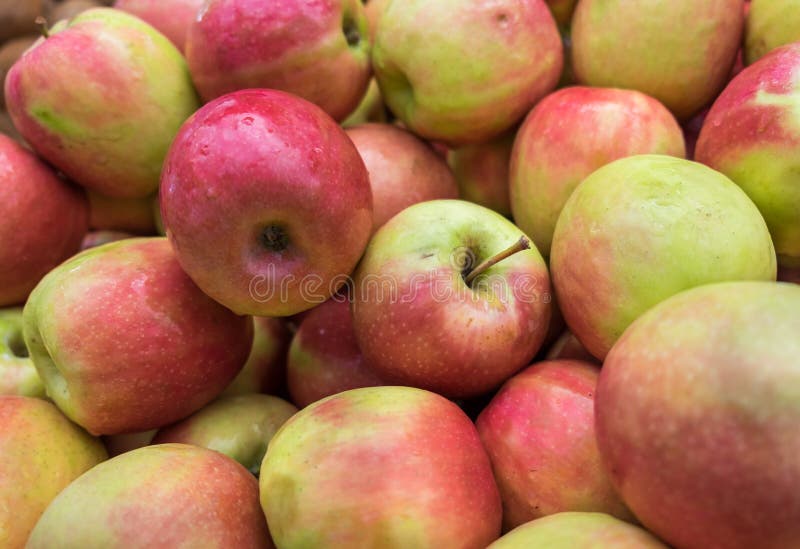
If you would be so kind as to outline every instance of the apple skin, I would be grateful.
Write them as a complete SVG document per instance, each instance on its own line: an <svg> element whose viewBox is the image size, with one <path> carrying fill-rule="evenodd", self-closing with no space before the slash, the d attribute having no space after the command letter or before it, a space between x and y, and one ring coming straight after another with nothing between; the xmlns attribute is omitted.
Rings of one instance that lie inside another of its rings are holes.
<svg viewBox="0 0 800 549"><path fill-rule="evenodd" d="M685 149L682 131L672 114L657 100L634 90L591 88L579 86L560 90L543 99L526 118L515 139L510 171L510 199L514 220L521 229L531 237L543 255L548 256L556 223L564 204L581 181L597 169L617 159L638 154L663 154L684 158Z"/></svg>
<svg viewBox="0 0 800 549"><path fill-rule="evenodd" d="M625 520L633 520L632 516L616 493L602 464L596 442L594 424L594 397L600 368L590 363L572 360L540 362L529 367L508 380L476 420L477 429L489 456L503 503L503 528L509 530L539 517L569 511L604 512Z"/></svg>
<svg viewBox="0 0 800 549"><path fill-rule="evenodd" d="M382 381L365 360L356 342L349 298L343 296L336 296L308 312L307 316L303 319L291 343L287 363L287 376L289 392L294 403L302 408L325 397L351 389L383 385Z"/></svg>
<svg viewBox="0 0 800 549"><path fill-rule="evenodd" d="M511 217L511 207L509 193L509 171L511 154L516 132L510 132L488 142L448 150L447 161L455 176L461 198L493 210L507 217Z"/></svg>
<svg viewBox="0 0 800 549"><path fill-rule="evenodd" d="M45 398L45 389L42 381L38 374L24 342L22 312L21 308L0 309L0 395L16 395L41 398Z"/></svg>
<svg viewBox="0 0 800 549"><path fill-rule="evenodd" d="M302 99L276 90L243 90L220 98L204 106L183 126L170 150L165 164L160 193L161 214L169 239L183 268L204 292L237 313L261 316L289 316L310 308L334 293L356 266L370 237L373 221L372 198L368 173L357 150L345 133L323 110ZM279 245L270 245L265 235L272 230L280 231ZM319 283L316 289L309 287L308 281ZM321 298L316 304L311 294Z"/></svg>
<svg viewBox="0 0 800 549"><path fill-rule="evenodd" d="M186 46L186 57L197 89L206 102L233 91L250 88L270 88L288 92L315 103L337 121L343 120L356 108L366 91L370 78L370 45L368 23L360 0L323 0L310 2L291 0L208 0L189 30Z"/></svg>
<svg viewBox="0 0 800 549"><path fill-rule="evenodd" d="M358 150L369 174L373 200L373 231L377 230L396 214L414 203L437 199L458 198L458 187L453 174L443 159L426 143L407 130L389 124L365 124L346 129L346 133Z"/></svg>
<svg viewBox="0 0 800 549"><path fill-rule="evenodd" d="M232 380L244 364L252 344L252 324L249 318L237 316L202 293L181 269L165 238L143 238L119 241L85 251L51 271L34 290L24 309L24 337L32 358L51 398L68 417L94 434L120 434L157 428L175 421L199 409L216 397Z"/></svg>
<svg viewBox="0 0 800 549"><path fill-rule="evenodd" d="M424 138L440 141L452 146L484 142L502 134L520 120L534 104L556 86L562 69L563 60L562 43L553 17L543 0L497 0L490 2L464 2L460 0L407 0L402 2L390 2L381 15L372 55L373 67L384 100L393 113L414 133Z"/></svg>
<svg viewBox="0 0 800 549"><path fill-rule="evenodd" d="M135 237L137 236L125 232L106 230L102 230L100 231L92 231L86 234L83 239L81 245L81 251L91 248L97 247L108 243Z"/></svg>
<svg viewBox="0 0 800 549"><path fill-rule="evenodd" d="M581 512L563 512L532 521L518 527L491 544L487 549L527 549L536 548L559 549L669 549L646 530L603 513Z"/></svg>
<svg viewBox="0 0 800 549"><path fill-rule="evenodd" d="M95 230L101 230L120 231L140 235L154 235L157 231L153 213L152 196L128 199L108 197L92 191L87 191L89 202L89 226Z"/></svg>
<svg viewBox="0 0 800 549"><path fill-rule="evenodd" d="M204 0L115 0L114 8L127 12L144 20L163 34L182 52L184 52L188 31L197 16L204 3Z"/></svg>
<svg viewBox="0 0 800 549"><path fill-rule="evenodd" d="M465 398L481 394L495 388L530 361L543 343L551 316L550 285L547 267L535 247L515 254L487 270L479 279L481 283L469 288L462 277L463 261L470 257L474 266L507 248L519 240L524 234L509 221L491 210L468 202L456 200L436 200L411 206L393 218L374 235L354 276L353 308L356 339L365 359L379 376L388 382L431 390L452 398Z"/></svg>
<svg viewBox="0 0 800 549"><path fill-rule="evenodd" d="M49 167L11 138L0 134L0 221L0 266L0 307L24 303L30 292L44 275L64 260L79 251L82 240L88 229L89 209L85 195L82 191L67 184L58 178Z"/></svg>
<svg viewBox="0 0 800 549"><path fill-rule="evenodd" d="M609 354L601 372L596 399L596 425L599 448L615 486L642 524L672 546L686 548L784 548L800 546L800 501L796 488L800 483L800 435L796 428L800 419L800 369L797 362L800 350L800 287L787 283L732 282L704 286L680 293L650 310L631 326Z"/></svg>
<svg viewBox="0 0 800 549"><path fill-rule="evenodd" d="M732 81L715 102L707 116L699 137L696 154L698 160L727 175L743 189L759 208L770 229L780 265L790 267L800 267L800 154L800 61L800 42L775 50L747 68Z"/></svg>
<svg viewBox="0 0 800 549"><path fill-rule="evenodd" d="M577 360L591 363L600 366L603 364L587 351L574 334L566 330L558 337L548 350L545 356L546 360Z"/></svg>
<svg viewBox="0 0 800 549"><path fill-rule="evenodd" d="M615 161L596 171L582 182L567 201L555 229L550 266L559 304L568 326L588 351L601 360L630 323L652 306L681 291L700 285L730 280L775 280L777 267L774 248L765 222L755 206L738 186L723 175L701 164L677 158L657 155L639 155Z"/></svg>
<svg viewBox="0 0 800 549"><path fill-rule="evenodd" d="M292 335L284 321L280 319L265 317L254 317L254 334L253 343L250 354L245 364L235 378L220 396L235 396L255 393L280 394L284 388L286 380L286 357Z"/></svg>
<svg viewBox="0 0 800 549"><path fill-rule="evenodd" d="M750 3L750 10L746 20L744 50L746 64L750 65L771 51L781 46L794 42L800 41L800 0L755 0Z"/></svg>
<svg viewBox="0 0 800 549"><path fill-rule="evenodd" d="M269 442L278 430L298 410L295 406L275 396L256 394L249 394L218 399L192 415L174 424L160 429L153 439L151 444L174 443L191 444L220 452L235 460L254 474L258 474Z"/></svg>
<svg viewBox="0 0 800 549"><path fill-rule="evenodd" d="M374 387L350 390L319 401L302 410L287 422L270 442L260 473L261 500L273 538L279 547L371 547L394 548L421 547L484 548L500 534L502 508L488 459L472 422L455 404L436 394L408 387Z"/></svg>
<svg viewBox="0 0 800 549"><path fill-rule="evenodd" d="M361 101L354 111L340 124L346 128L370 122L379 123L383 123L387 122L387 113L376 81L372 78L365 94Z"/></svg>
<svg viewBox="0 0 800 549"><path fill-rule="evenodd" d="M0 431L0 546L10 549L21 549L40 516L53 499L70 483L85 472L107 458L106 452L101 443L64 417L52 403L43 400L21 396L0 396L0 423L3 427Z"/></svg>
<svg viewBox="0 0 800 549"><path fill-rule="evenodd" d="M28 540L27 549L47 549L56 545L64 549L81 549L89 547L124 547L134 549L156 547L200 547L212 549L243 547L257 549L273 547L262 511L259 506L257 481L245 468L223 454L203 448L182 444L163 444L138 449L113 458L92 469L62 491L43 514Z"/></svg>
<svg viewBox="0 0 800 549"><path fill-rule="evenodd" d="M589 86L636 89L659 100L681 120L687 119L713 100L725 85L737 55L744 25L743 0L708 0L700 4L695 0L581 0L575 9L571 27L573 68L578 81Z"/></svg>

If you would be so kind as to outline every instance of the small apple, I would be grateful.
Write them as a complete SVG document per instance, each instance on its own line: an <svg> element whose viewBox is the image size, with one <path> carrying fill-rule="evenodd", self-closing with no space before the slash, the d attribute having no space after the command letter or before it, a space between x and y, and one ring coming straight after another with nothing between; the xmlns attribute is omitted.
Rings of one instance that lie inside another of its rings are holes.
<svg viewBox="0 0 800 549"><path fill-rule="evenodd" d="M286 357L291 337L291 332L282 319L263 317L254 317L254 331L253 344L248 359L236 377L220 396L235 396L254 393L279 394L284 388L286 380Z"/></svg>
<svg viewBox="0 0 800 549"><path fill-rule="evenodd" d="M121 231L133 234L144 235L152 235L156 233L156 227L153 212L152 202L153 198L150 196L138 198L115 198L105 196L93 191L88 191L89 207L89 226L95 230Z"/></svg>
<svg viewBox="0 0 800 549"><path fill-rule="evenodd" d="M781 46L794 42L800 41L800 0L753 0L750 4L750 9L746 19L744 51L746 64L750 65L771 51Z"/></svg>
<svg viewBox="0 0 800 549"><path fill-rule="evenodd" d="M363 98L356 109L340 124L346 128L370 122L379 123L383 123L387 122L387 113L376 81L372 79Z"/></svg>
<svg viewBox="0 0 800 549"><path fill-rule="evenodd" d="M22 312L22 308L0 309L0 395L16 395L43 398L45 397L45 388L36 370L24 341Z"/></svg>
<svg viewBox="0 0 800 549"><path fill-rule="evenodd" d="M511 217L511 207L509 195L509 170L511 154L516 132L510 132L491 141L449 150L447 159L457 181L461 198L493 210L507 217Z"/></svg>
<svg viewBox="0 0 800 549"><path fill-rule="evenodd" d="M161 32L182 52L184 51L189 30L204 4L204 0L116 0L113 7L139 17Z"/></svg>
<svg viewBox="0 0 800 549"><path fill-rule="evenodd" d="M109 435L101 437L110 457L113 457L133 450L147 446L150 444L157 431L154 429L145 431L113 435Z"/></svg>
<svg viewBox="0 0 800 549"><path fill-rule="evenodd" d="M602 363L596 359L580 342L577 337L568 330L562 333L550 347L544 357L548 360L578 360L595 364L599 366Z"/></svg>

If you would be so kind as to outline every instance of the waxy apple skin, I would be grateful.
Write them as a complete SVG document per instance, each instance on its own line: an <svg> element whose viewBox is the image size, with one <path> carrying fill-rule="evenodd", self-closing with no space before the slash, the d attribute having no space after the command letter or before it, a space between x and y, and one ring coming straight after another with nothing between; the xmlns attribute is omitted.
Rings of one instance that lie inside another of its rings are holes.
<svg viewBox="0 0 800 549"><path fill-rule="evenodd" d="M531 237L543 255L549 256L554 228L564 204L581 181L597 169L617 159L638 154L664 154L683 158L685 154L684 141L680 126L670 112L658 101L637 91L616 89L592 88L578 86L560 90L546 97L529 114L517 134L511 156L510 183L511 208L516 224Z"/></svg>
<svg viewBox="0 0 800 549"><path fill-rule="evenodd" d="M506 131L525 115L535 103L556 86L563 64L562 44L555 22L543 0L500 0L489 2L463 2L459 0L408 0L401 2L391 2L381 14L372 55L373 67L384 101L396 116L418 136L457 145L485 142Z"/></svg>
<svg viewBox="0 0 800 549"><path fill-rule="evenodd" d="M253 343L250 354L245 364L232 382L223 392L221 396L234 396L255 393L278 394L283 390L286 380L286 356L291 338L291 333L283 320L269 317L254 317L254 332Z"/></svg>
<svg viewBox="0 0 800 549"><path fill-rule="evenodd" d="M394 217L374 235L354 276L353 307L356 339L365 359L379 376L388 382L425 388L455 399L475 396L495 388L530 361L543 343L551 316L550 285L547 267L535 247L515 254L487 270L477 285L467 287L462 274L465 258L474 266L513 245L524 235L511 222L489 209L460 200L438 200L413 205Z"/></svg>
<svg viewBox="0 0 800 549"><path fill-rule="evenodd" d="M0 395L17 395L41 398L45 397L45 388L25 345L23 333L22 308L12 308L0 310Z"/></svg>
<svg viewBox="0 0 800 549"><path fill-rule="evenodd" d="M600 377L596 400L596 425L599 449L617 490L643 525L674 547L697 548L784 548L800 546L800 500L796 488L800 482L800 434L796 428L800 419L800 337L800 287L791 284L763 282L732 282L704 286L681 293L656 306L631 325L606 358Z"/></svg>
<svg viewBox="0 0 800 549"><path fill-rule="evenodd" d="M10 549L21 549L41 514L50 503L68 484L88 470L107 458L105 450L99 441L71 422L51 403L38 399L19 396L0 396L0 514L0 546Z"/></svg>
<svg viewBox="0 0 800 549"><path fill-rule="evenodd" d="M709 0L699 3L695 0L581 0L573 14L571 31L573 68L578 82L595 87L613 87L639 90L659 100L681 120L687 119L713 100L726 83L738 52L744 23L743 0Z"/></svg>
<svg viewBox="0 0 800 549"><path fill-rule="evenodd" d="M491 462L503 503L504 529L509 530L536 518L568 511L604 512L626 520L633 518L615 491L601 461L596 442L594 423L594 403L599 367L589 363L571 360L539 362L517 374L506 382L477 419L476 425Z"/></svg>
<svg viewBox="0 0 800 549"><path fill-rule="evenodd" d="M774 248L765 222L757 208L738 186L723 175L701 164L667 156L640 155L615 161L596 171L582 182L572 194L559 217L554 234L550 266L560 307L568 326L588 351L601 360L630 323L652 306L681 291L700 285L730 280L775 280L777 267Z"/></svg>
<svg viewBox="0 0 800 549"><path fill-rule="evenodd" d="M780 265L790 267L800 267L800 151L800 42L777 49L743 71L728 86L713 105L702 128L697 145L696 159L727 175L742 188L759 208L770 229Z"/></svg>
<svg viewBox="0 0 800 549"><path fill-rule="evenodd" d="M372 199L368 174L360 155L343 130L318 107L302 99L276 90L246 90L227 95L207 104L184 125L171 148L165 164L160 193L161 211L167 234L183 268L205 293L239 314L263 316L290 316L318 304L309 293L324 300L334 293L354 269L370 237L373 222ZM271 241L266 237L273 230L281 235ZM315 289L306 287L308 280L319 282Z"/></svg>
<svg viewBox="0 0 800 549"><path fill-rule="evenodd" d="M115 0L114 8L127 12L140 18L147 22L163 34L183 53L185 47L188 31L204 3L204 0Z"/></svg>
<svg viewBox="0 0 800 549"><path fill-rule="evenodd" d="M208 101L234 91L249 88L268 88L286 91L315 103L337 121L345 119L358 105L366 90L370 79L370 43L368 26L361 0L323 0L310 2L290 0L208 0L188 32L186 56L194 81L201 96Z"/></svg>
<svg viewBox="0 0 800 549"><path fill-rule="evenodd" d="M181 269L165 238L144 238L119 241L85 251L49 273L34 290L24 309L24 331L25 341L49 396L68 417L94 434L116 434L147 430L169 424L197 410L217 396L236 375L246 360L252 343L252 325L249 318L237 316L202 293Z"/></svg>
<svg viewBox="0 0 800 549"><path fill-rule="evenodd" d="M163 161L169 146L181 125L199 106L185 62L179 51L162 35L142 20L118 10L99 8L86 11L68 22L53 29L49 37L38 42L9 71L5 84L7 107L16 127L37 153L77 183L108 196L123 198L145 197L156 190Z"/></svg>
<svg viewBox="0 0 800 549"><path fill-rule="evenodd" d="M57 497L44 513L31 534L26 547L30 549L48 549L56 545L64 549L84 549L88 547L124 547L134 549L158 547L201 547L211 549L226 549L234 547L265 549L273 547L262 511L259 506L257 481L245 468L223 454L203 448L182 444L164 444L138 449L113 458L94 468L74 482Z"/></svg>
<svg viewBox="0 0 800 549"><path fill-rule="evenodd" d="M373 387L347 391L315 403L302 410L286 423L271 441L260 474L261 500L276 545L283 548L306 547L330 548L347 547L442 547L483 549L500 534L501 504L488 459L472 422L455 404L436 394L408 387Z"/></svg>
<svg viewBox="0 0 800 549"><path fill-rule="evenodd" d="M745 64L751 64L778 47L795 42L800 41L800 0L755 0L750 3L750 9L746 19L744 49Z"/></svg>
<svg viewBox="0 0 800 549"><path fill-rule="evenodd" d="M78 251L82 240L88 229L88 204L84 193L60 180L52 170L27 150L7 136L0 134L0 240L3 244L0 248L0 307L24 303L30 292L44 275L57 265Z"/></svg>

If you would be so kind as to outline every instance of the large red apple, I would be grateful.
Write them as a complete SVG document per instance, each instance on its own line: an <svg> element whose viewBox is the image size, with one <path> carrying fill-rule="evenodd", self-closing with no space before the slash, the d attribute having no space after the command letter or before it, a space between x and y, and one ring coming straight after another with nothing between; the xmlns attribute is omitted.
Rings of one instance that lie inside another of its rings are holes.
<svg viewBox="0 0 800 549"><path fill-rule="evenodd" d="M162 33L182 52L184 51L189 28L197 17L205 0L116 0L113 7L140 17Z"/></svg>
<svg viewBox="0 0 800 549"><path fill-rule="evenodd" d="M354 145L341 128L320 108L302 99L276 90L244 90L220 98L205 106L184 125L169 152L164 168L160 198L163 223L182 267L204 292L237 313L264 316L287 316L306 310L335 293L361 257L373 228L372 199L368 173Z"/></svg>

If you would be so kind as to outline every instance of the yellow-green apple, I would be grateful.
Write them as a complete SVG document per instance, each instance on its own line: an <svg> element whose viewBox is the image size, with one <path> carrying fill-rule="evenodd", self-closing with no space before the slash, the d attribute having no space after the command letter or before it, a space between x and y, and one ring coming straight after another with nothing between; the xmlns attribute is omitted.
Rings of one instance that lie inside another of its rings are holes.
<svg viewBox="0 0 800 549"><path fill-rule="evenodd" d="M46 273L79 250L82 240L88 229L89 210L87 201L84 193L59 179L51 169L10 137L0 134L0 243L0 307L24 303L29 293Z"/></svg>
<svg viewBox="0 0 800 549"><path fill-rule="evenodd" d="M81 250L84 250L112 242L136 237L136 236L126 232L106 230L88 232L84 237L81 244Z"/></svg>
<svg viewBox="0 0 800 549"><path fill-rule="evenodd" d="M593 356L602 360L625 329L639 316L654 305L679 292L699 285L731 280L775 280L777 271L775 251L765 222L755 205L739 187L723 175L699 163L662 155L638 155L618 160L594 172L579 185L566 203L555 228L550 266L561 310L570 329Z"/></svg>
<svg viewBox="0 0 800 549"><path fill-rule="evenodd" d="M510 132L491 141L448 150L447 160L455 176L458 185L460 198L487 207L507 217L511 217L511 208L509 194L509 169L511 153L515 137L515 132Z"/></svg>
<svg viewBox="0 0 800 549"><path fill-rule="evenodd" d="M387 122L387 113L376 81L372 78L364 96L359 104L356 108L341 124L345 128L370 122L379 123L383 123Z"/></svg>
<svg viewBox="0 0 800 549"><path fill-rule="evenodd" d="M770 229L780 264L787 267L800 267L800 146L800 42L777 49L746 69L733 80L715 102L705 121L697 144L696 159L727 175L742 188L759 208Z"/></svg>
<svg viewBox="0 0 800 549"><path fill-rule="evenodd" d="M371 43L374 43L376 33L379 20L391 0L364 0L364 8L365 14L368 24L369 34Z"/></svg>
<svg viewBox="0 0 800 549"><path fill-rule="evenodd" d="M452 172L443 159L425 142L406 130L389 124L365 124L347 129L346 133L356 147L368 171L373 200L373 231L378 229L397 213L415 203L437 199L458 198L458 188Z"/></svg>
<svg viewBox="0 0 800 549"><path fill-rule="evenodd" d="M371 233L373 221L372 198L368 173L355 146L345 133L323 110L308 101L277 90L245 90L226 95L202 107L181 129L166 158L160 193L160 206L167 235L183 268L204 292L237 313L264 316L288 316L313 307L335 293L360 259Z"/></svg>
<svg viewBox="0 0 800 549"><path fill-rule="evenodd" d="M746 19L744 49L745 63L750 65L774 49L790 43L800 41L800 0L753 0L750 4L750 9Z"/></svg>
<svg viewBox="0 0 800 549"><path fill-rule="evenodd" d="M556 21L560 27L569 27L575 7L577 3L577 0L546 0L547 3Z"/></svg>
<svg viewBox="0 0 800 549"><path fill-rule="evenodd" d="M124 198L143 197L151 194L157 189L162 164L168 148L181 125L199 106L185 61L178 50L159 32L138 18L115 9L97 8L82 13L68 22L57 25L21 57L8 73L5 84L5 94L8 110L18 130L35 151L77 183L108 196Z"/></svg>
<svg viewBox="0 0 800 549"><path fill-rule="evenodd" d="M337 121L344 120L361 101L370 80L370 40L366 17L360 0L324 0L312 2L289 0L208 0L189 30L186 46L186 56L194 82L201 96L207 101L237 90L252 88L269 88L285 91L315 103Z"/></svg>
<svg viewBox="0 0 800 549"><path fill-rule="evenodd" d="M317 402L295 414L271 440L260 471L261 502L275 543L280 548L306 547L325 548L352 547L446 547L483 549L500 534L502 508L488 459L472 422L455 404L434 393L408 387L372 387L346 391Z"/></svg>
<svg viewBox="0 0 800 549"><path fill-rule="evenodd" d="M120 434L157 428L182 418L199 409L216 397L233 379L244 363L252 345L252 323L248 317L239 317L203 294L181 269L166 239L161 237L123 240L87 250L67 261L49 273L33 291L24 309L24 338L37 369L44 382L48 395L68 417L94 434Z"/></svg>
<svg viewBox="0 0 800 549"><path fill-rule="evenodd" d="M201 547L209 549L226 549L234 547L264 549L273 547L259 501L257 480L241 465L219 452L184 444L163 444L138 449L113 458L95 467L72 483L56 497L43 514L33 530L27 544L26 549L49 549L56 546L63 549L80 549L106 547L141 549L156 547Z"/></svg>
<svg viewBox="0 0 800 549"><path fill-rule="evenodd" d="M234 396L255 393L280 394L283 389L286 381L286 357L291 337L291 333L283 320L269 317L254 317L254 333L253 342L249 357L241 370L220 396Z"/></svg>
<svg viewBox="0 0 800 549"><path fill-rule="evenodd" d="M163 34L182 52L184 51L189 29L198 15L204 4L204 0L117 0L113 3L115 8L135 15L147 22Z"/></svg>
<svg viewBox="0 0 800 549"><path fill-rule="evenodd" d="M293 402L301 408L328 396L351 389L382 385L382 381L365 360L355 339L350 301L346 296L337 295L309 312L302 321L297 332L292 340L287 361L287 377L289 393Z"/></svg>
<svg viewBox="0 0 800 549"><path fill-rule="evenodd" d="M51 403L43 400L21 396L0 396L0 509L0 546L7 549L21 549L37 521L48 505L68 484L88 470L107 458L103 445L69 420Z"/></svg>
<svg viewBox="0 0 800 549"><path fill-rule="evenodd" d="M708 285L683 292L654 307L630 326L609 354L601 372L596 399L596 427L599 447L606 467L621 496L642 524L672 546L686 548L787 548L800 546L800 501L796 488L800 483L800 433L796 427L800 421L800 286L784 283L756 282L730 282Z"/></svg>
<svg viewBox="0 0 800 549"><path fill-rule="evenodd" d="M582 512L564 512L538 519L519 526L490 545L488 549L663 549L669 549L655 537L644 529L604 513Z"/></svg>
<svg viewBox="0 0 800 549"><path fill-rule="evenodd" d="M573 13L571 32L574 72L579 82L592 86L635 89L657 98L680 119L687 119L713 100L725 85L737 55L744 23L743 0L670 0L581 0Z"/></svg>
<svg viewBox="0 0 800 549"><path fill-rule="evenodd" d="M575 335L566 329L553 343L549 348L545 356L546 360L578 360L593 363L599 366L602 363L596 359L580 342Z"/></svg>
<svg viewBox="0 0 800 549"><path fill-rule="evenodd" d="M153 215L152 196L136 198L117 198L109 197L93 191L88 191L89 207L89 224L91 229L98 230L121 231L133 234L146 235L156 234L155 220Z"/></svg>
<svg viewBox="0 0 800 549"><path fill-rule="evenodd" d="M113 435L109 435L101 437L109 455L112 457L149 445L158 430L155 429L145 431Z"/></svg>
<svg viewBox="0 0 800 549"><path fill-rule="evenodd" d="M258 474L269 442L278 430L298 410L295 406L275 396L259 394L248 394L219 399L183 420L159 430L153 439L151 444L172 443L192 444L220 452L235 460L254 474Z"/></svg>
<svg viewBox="0 0 800 549"><path fill-rule="evenodd" d="M485 142L508 130L524 116L536 102L556 86L562 69L563 55L559 32L544 0L494 0L490 2L465 2L461 0L406 0L388 3L381 15L376 34L372 57L374 71L384 100L393 113L412 131L422 137L456 145Z"/></svg>
<svg viewBox="0 0 800 549"><path fill-rule="evenodd" d="M544 260L519 229L499 214L481 206L458 200L436 200L413 205L395 216L374 235L354 276L353 308L356 339L367 363L384 381L432 390L451 398L462 398L479 395L493 389L530 362L543 343L551 314L549 274Z"/></svg>
<svg viewBox="0 0 800 549"><path fill-rule="evenodd" d="M581 181L597 169L617 159L638 154L660 154L685 157L685 148L681 128L668 110L655 99L634 90L595 88L578 86L560 90L543 99L529 114L517 134L511 159L510 180L511 209L516 224L532 238L543 255L548 256L556 223L564 204Z"/></svg>
<svg viewBox="0 0 800 549"><path fill-rule="evenodd" d="M0 395L15 395L45 398L45 388L37 372L24 341L22 312L21 308L0 309Z"/></svg>
<svg viewBox="0 0 800 549"><path fill-rule="evenodd" d="M615 491L602 464L596 441L594 423L594 400L599 370L594 364L575 360L557 360L537 363L517 374L506 382L477 419L477 429L489 456L503 503L503 521L505 530L509 530L536 518L566 511L602 512L624 519L633 518Z"/></svg>

